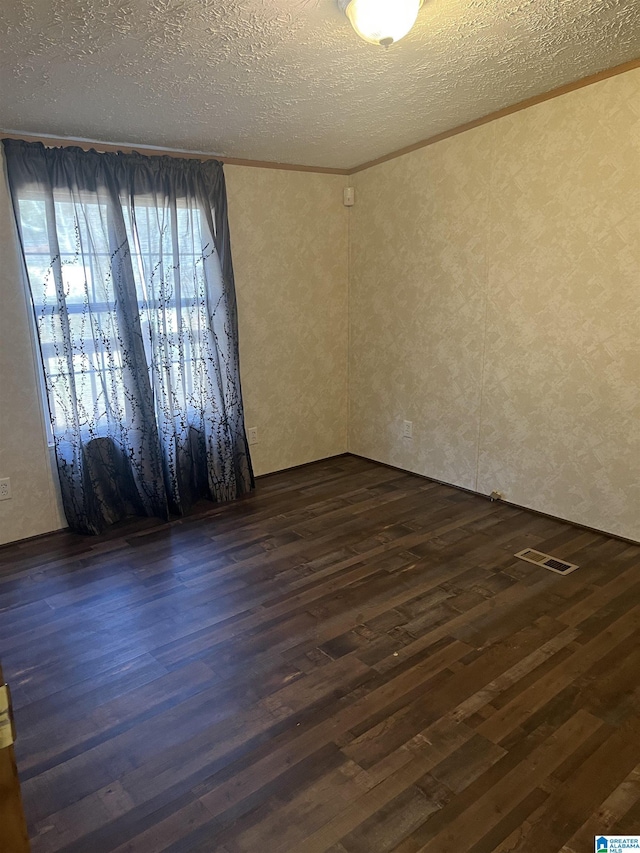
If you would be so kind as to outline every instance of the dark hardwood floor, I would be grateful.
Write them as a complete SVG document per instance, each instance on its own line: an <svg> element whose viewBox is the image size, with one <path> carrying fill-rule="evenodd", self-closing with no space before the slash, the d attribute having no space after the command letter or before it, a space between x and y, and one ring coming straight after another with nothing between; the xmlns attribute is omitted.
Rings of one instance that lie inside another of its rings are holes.
<svg viewBox="0 0 640 853"><path fill-rule="evenodd" d="M137 521L96 539L61 533L0 549L0 657L14 694L18 732L17 754L34 853L212 853L485 853L592 852L594 834L640 833L640 548L353 457L343 457L262 478L253 497L221 508L207 504L199 513L169 526ZM581 569L564 578L512 557L528 545L577 563Z"/></svg>

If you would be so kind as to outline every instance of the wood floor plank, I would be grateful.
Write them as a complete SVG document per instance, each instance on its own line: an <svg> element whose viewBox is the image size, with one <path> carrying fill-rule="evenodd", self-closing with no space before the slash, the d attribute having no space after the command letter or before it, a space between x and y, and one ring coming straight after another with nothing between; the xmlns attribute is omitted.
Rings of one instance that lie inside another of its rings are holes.
<svg viewBox="0 0 640 853"><path fill-rule="evenodd" d="M19 733L16 752L34 853L450 853L531 853L539 849L583 853L596 833L640 832L640 725L637 710L640 693L640 547L351 456L343 456L261 478L255 494L228 505L198 504L190 516L167 523L132 519L95 538L63 532L0 548L0 655L13 690ZM580 570L564 578L513 557L527 546L579 563Z"/></svg>
<svg viewBox="0 0 640 853"><path fill-rule="evenodd" d="M562 847L561 853L580 853L582 849L587 849L593 838L599 834L609 835L616 834L613 830L614 826L625 817L632 807L640 803L640 765L636 765L623 780L568 840ZM638 823L627 822L622 828L620 834L630 834Z"/></svg>

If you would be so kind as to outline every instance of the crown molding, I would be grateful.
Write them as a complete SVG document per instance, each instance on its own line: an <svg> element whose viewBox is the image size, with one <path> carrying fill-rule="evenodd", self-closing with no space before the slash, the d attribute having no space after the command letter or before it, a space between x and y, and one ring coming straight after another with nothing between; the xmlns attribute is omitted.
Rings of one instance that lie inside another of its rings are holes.
<svg viewBox="0 0 640 853"><path fill-rule="evenodd" d="M54 135L25 133L13 130L0 131L1 136L31 142L40 142L48 146L77 146L87 150L93 149L103 152L136 152L150 156L168 156L200 160L215 159L225 164L259 168L336 175L347 177L392 160L528 108L635 69L640 68L640 57L561 86L548 92L537 95L392 152L370 161L348 168L336 168L264 161L227 157L208 152L168 149L152 146L142 146L131 143L117 143L74 137L58 137Z"/></svg>
<svg viewBox="0 0 640 853"><path fill-rule="evenodd" d="M640 57L635 59L596 73L564 85L545 93L529 98L428 138L352 168L348 173L352 175L413 152L499 119L526 109L536 105L635 69L640 67Z"/></svg>
<svg viewBox="0 0 640 853"><path fill-rule="evenodd" d="M167 156L185 159L209 160L214 159L224 164L250 167L346 176L350 174L350 169L293 164L228 157L208 152L163 148L156 146L143 146L132 143L116 143L77 137L57 136L0 129L0 137L21 140L27 142L39 142L49 147L79 147L84 150L95 150L101 153L114 152L130 153L134 152L148 156Z"/></svg>

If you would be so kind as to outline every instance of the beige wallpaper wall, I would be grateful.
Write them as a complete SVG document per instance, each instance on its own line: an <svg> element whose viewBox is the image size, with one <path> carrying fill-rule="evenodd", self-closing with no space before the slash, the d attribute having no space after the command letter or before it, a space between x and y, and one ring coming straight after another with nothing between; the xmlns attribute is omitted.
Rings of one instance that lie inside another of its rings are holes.
<svg viewBox="0 0 640 853"><path fill-rule="evenodd" d="M4 160L0 160L0 478L10 477L13 499L0 502L0 544L50 531L66 524L59 508L57 481L53 475L50 455L43 426L43 414L32 344L27 304L21 282L16 235L4 171Z"/></svg>
<svg viewBox="0 0 640 853"><path fill-rule="evenodd" d="M472 143L467 134L353 176L357 200L351 215L350 449L354 452L469 488L474 489L481 390L486 266L486 241L482 236L488 216L488 191L492 128L491 124L473 133ZM414 439L401 439L403 420L413 422Z"/></svg>
<svg viewBox="0 0 640 853"><path fill-rule="evenodd" d="M350 352L350 451L484 493L497 489L512 502L640 541L640 69L523 111L354 176L358 203L351 213ZM402 420L413 421L414 439L401 438Z"/></svg>
<svg viewBox="0 0 640 853"><path fill-rule="evenodd" d="M348 248L347 209L341 204L345 177L280 170L225 166L233 258L237 286L241 349L241 366L246 426L258 428L258 443L250 449L256 474L274 471L345 452L347 440L347 360Z"/></svg>
<svg viewBox="0 0 640 853"><path fill-rule="evenodd" d="M343 177L226 166L229 212L240 319L241 367L247 426L257 426L259 442L251 450L257 475L346 451L347 366L347 213L342 204ZM20 280L9 200L4 175L0 176L0 477L11 477L13 499L0 502L0 544L56 529L66 524L59 508L57 487L44 432L26 305Z"/></svg>

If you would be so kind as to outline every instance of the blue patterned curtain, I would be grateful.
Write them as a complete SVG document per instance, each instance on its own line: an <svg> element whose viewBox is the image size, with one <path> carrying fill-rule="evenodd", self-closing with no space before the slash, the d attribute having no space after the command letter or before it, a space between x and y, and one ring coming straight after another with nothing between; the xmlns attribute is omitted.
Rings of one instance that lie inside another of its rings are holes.
<svg viewBox="0 0 640 853"><path fill-rule="evenodd" d="M46 148L39 143L4 140L8 175L37 324L64 508L71 529L93 534L129 514L169 517L170 513L183 514L199 496L225 502L251 490L254 483L244 425L239 371L237 314L222 163L129 154L105 154L73 148Z"/></svg>

